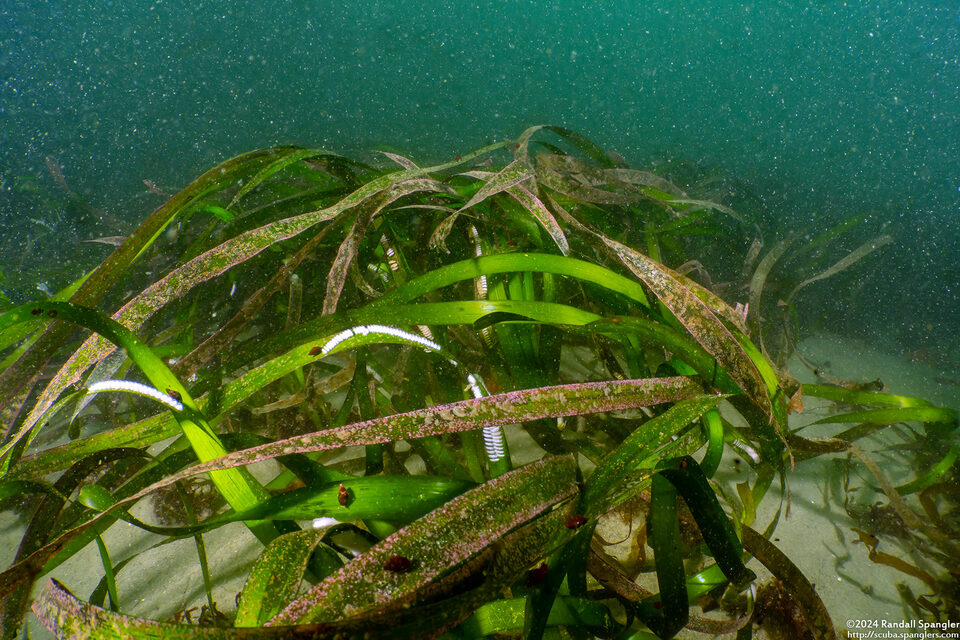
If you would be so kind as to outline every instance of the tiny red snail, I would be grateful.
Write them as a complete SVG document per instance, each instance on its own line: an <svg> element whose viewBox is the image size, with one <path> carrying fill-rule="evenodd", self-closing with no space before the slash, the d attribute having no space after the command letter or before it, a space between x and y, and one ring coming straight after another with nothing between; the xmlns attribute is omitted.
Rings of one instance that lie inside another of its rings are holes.
<svg viewBox="0 0 960 640"><path fill-rule="evenodd" d="M321 354L323 349L321 348L323 347L316 346L311 349L308 353L308 355L312 356L316 356Z"/></svg>
<svg viewBox="0 0 960 640"><path fill-rule="evenodd" d="M579 514L575 514L568 519L565 524L565 527L569 529L577 529L587 522L587 518L584 516Z"/></svg>
<svg viewBox="0 0 960 640"><path fill-rule="evenodd" d="M340 483L338 491L338 501L341 506L345 507L348 505L350 498L348 490L344 486L344 485Z"/></svg>
<svg viewBox="0 0 960 640"><path fill-rule="evenodd" d="M42 308L35 308L31 310L31 314L36 316L37 315L41 315L43 312Z"/></svg>
<svg viewBox="0 0 960 640"><path fill-rule="evenodd" d="M548 574L548 565L544 562L538 567L529 571L524 585L528 588L535 586L545 580Z"/></svg>
<svg viewBox="0 0 960 640"><path fill-rule="evenodd" d="M412 564L410 559L400 555L392 555L384 562L383 567L385 570L396 573L403 573L409 570Z"/></svg>

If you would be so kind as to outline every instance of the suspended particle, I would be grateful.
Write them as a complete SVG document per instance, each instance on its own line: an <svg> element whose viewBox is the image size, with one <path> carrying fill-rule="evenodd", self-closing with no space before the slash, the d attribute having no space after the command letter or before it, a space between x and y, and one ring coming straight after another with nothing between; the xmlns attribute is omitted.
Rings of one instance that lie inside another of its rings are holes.
<svg viewBox="0 0 960 640"><path fill-rule="evenodd" d="M575 514L568 519L565 524L565 527L572 530L580 528L584 524L586 523L587 519L585 516L579 514Z"/></svg>
<svg viewBox="0 0 960 640"><path fill-rule="evenodd" d="M395 573L403 573L409 570L411 566L411 560L401 555L391 555L385 562L383 566L384 569Z"/></svg>
<svg viewBox="0 0 960 640"><path fill-rule="evenodd" d="M341 506L345 507L348 505L350 498L348 490L344 486L344 485L340 483L338 493L338 501Z"/></svg>
<svg viewBox="0 0 960 640"><path fill-rule="evenodd" d="M546 579L548 572L548 565L544 562L540 566L529 571L524 585L529 588L541 583Z"/></svg>
<svg viewBox="0 0 960 640"><path fill-rule="evenodd" d="M321 354L323 350L323 348L319 346L315 346L307 353L311 356L316 356Z"/></svg>

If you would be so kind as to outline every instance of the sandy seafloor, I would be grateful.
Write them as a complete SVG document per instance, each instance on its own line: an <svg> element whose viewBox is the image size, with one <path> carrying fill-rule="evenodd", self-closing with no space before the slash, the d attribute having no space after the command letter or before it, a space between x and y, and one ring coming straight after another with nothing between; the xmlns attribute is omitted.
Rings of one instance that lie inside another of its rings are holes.
<svg viewBox="0 0 960 640"><path fill-rule="evenodd" d="M899 581L908 584L916 595L926 592L923 583L891 568L870 562L863 544L855 544L854 523L845 512L840 494L843 454L802 461L789 476L790 514L782 518L775 532L776 543L803 572L821 595L838 631L844 629L849 618L895 622L912 619L895 589ZM918 396L941 406L960 407L960 388L950 379L956 376L902 356L883 352L863 342L823 335L804 339L798 350L833 377L865 382L880 377L892 393ZM175 612L205 603L200 570L192 538L159 547L132 560L118 575L118 589L124 614L167 621ZM214 596L222 611L235 610L234 597L242 588L248 567L259 551L259 545L243 524L235 523L204 535L212 574L221 577ZM96 545L92 544L52 574L78 596L86 600L104 574ZM159 538L121 522L110 529L104 537L114 564L157 542ZM894 484L909 479L913 471L891 463L880 450L900 441L894 432L859 442L864 451L872 452ZM0 544L0 559L6 567L12 559L21 532L10 511L0 514L0 534L8 541ZM776 481L760 507L754 528L761 529L770 521L779 505L779 486ZM747 476L728 454L716 478L731 489ZM825 403L808 398L803 413L791 415L791 425L807 424L824 415ZM794 358L789 370L803 382L816 382L812 373ZM844 427L820 425L800 433L811 437L831 435ZM52 637L30 613L29 630L32 638ZM891 539L883 538L878 549L909 559ZM860 486L871 479L861 465L851 476L851 485ZM616 539L617 523L607 522L599 529L607 539ZM765 573L755 560L749 565L765 578ZM520 453L521 442L511 442L511 448ZM706 637L687 631L682 637ZM885 501L881 494L873 499ZM137 508L148 509L143 502Z"/></svg>

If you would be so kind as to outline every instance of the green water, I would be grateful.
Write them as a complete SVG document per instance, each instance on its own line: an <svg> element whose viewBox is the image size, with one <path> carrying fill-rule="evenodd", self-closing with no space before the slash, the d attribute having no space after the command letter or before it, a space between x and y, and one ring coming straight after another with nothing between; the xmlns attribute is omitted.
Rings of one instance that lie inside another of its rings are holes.
<svg viewBox="0 0 960 640"><path fill-rule="evenodd" d="M943 367L960 361L953 336L960 329L958 279L960 12L948 3L784 2L780 3L674 2L307 2L30 2L4 2L0 11L0 247L4 290L17 301L34 296L40 281L55 289L106 255L110 247L78 243L86 238L125 234L163 199L145 187L144 179L171 194L214 163L240 152L279 143L314 145L352 154L382 144L425 161L457 154L491 140L515 136L529 124L552 123L574 128L641 167L654 166L678 178L720 176L736 187L735 204L773 221L772 228L820 230L850 214L862 214L873 232L893 233L898 242L807 300L812 322L828 316L831 328L882 339L907 351L921 347L941 351ZM48 157L86 206L70 203L49 168ZM58 255L58 269L48 265L51 252Z"/></svg>

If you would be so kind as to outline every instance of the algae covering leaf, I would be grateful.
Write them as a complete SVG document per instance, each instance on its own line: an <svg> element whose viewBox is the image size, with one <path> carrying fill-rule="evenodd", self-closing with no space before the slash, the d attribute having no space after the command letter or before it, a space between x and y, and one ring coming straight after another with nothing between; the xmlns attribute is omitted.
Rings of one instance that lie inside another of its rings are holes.
<svg viewBox="0 0 960 640"><path fill-rule="evenodd" d="M691 424L720 401L721 396L709 395L699 395L678 402L665 412L649 420L638 427L613 451L602 460L587 481L583 502L587 517L602 514L629 496L621 495L621 488L628 484L631 478L639 473L652 474L658 460L655 454L659 448L689 428Z"/></svg>
<svg viewBox="0 0 960 640"><path fill-rule="evenodd" d="M272 541L258 558L253 567L238 601L237 617L234 623L236 627L258 627L278 613L295 596L311 556L320 541L321 532L313 530L292 532L279 537Z"/></svg>
<svg viewBox="0 0 960 640"><path fill-rule="evenodd" d="M455 585L443 586L443 578L452 572L467 565L486 550L494 547L502 537L542 515L559 503L569 500L577 493L575 465L571 456L544 459L500 476L458 497L387 538L316 586L304 597L292 603L270 622L270 626L334 621L368 613L415 605L433 587L443 591Z"/></svg>
<svg viewBox="0 0 960 640"><path fill-rule="evenodd" d="M764 382L756 365L730 331L699 298L684 285L682 277L640 253L614 240L604 237L604 241L633 273L647 284L692 335L728 372L733 380L737 382L752 401L773 418L773 407Z"/></svg>
<svg viewBox="0 0 960 640"><path fill-rule="evenodd" d="M702 391L697 383L685 377L580 383L514 391L379 418L302 436L298 436L230 453L215 460L198 464L171 475L116 503L114 507L95 516L82 526L68 531L27 558L0 573L0 597L31 577L30 567L44 564L87 528L154 491L188 477L210 471L218 471L292 454L336 449L344 446L373 444L478 429L487 426L521 422L547 417L578 415L635 408L677 401L699 395Z"/></svg>
<svg viewBox="0 0 960 640"><path fill-rule="evenodd" d="M175 412L175 418L201 460L214 458L227 452L206 421L205 417L186 389L157 355L130 331L115 321L95 311L67 302L46 301L19 306L0 317L0 328L37 317L52 319L56 318L80 325L97 332L125 349L154 386L176 394L180 401L181 408ZM223 473L217 472L210 476L231 505L238 509L250 508L266 497L267 493L248 471ZM12 444L2 449L4 471L9 464ZM26 434L18 433L16 439Z"/></svg>

